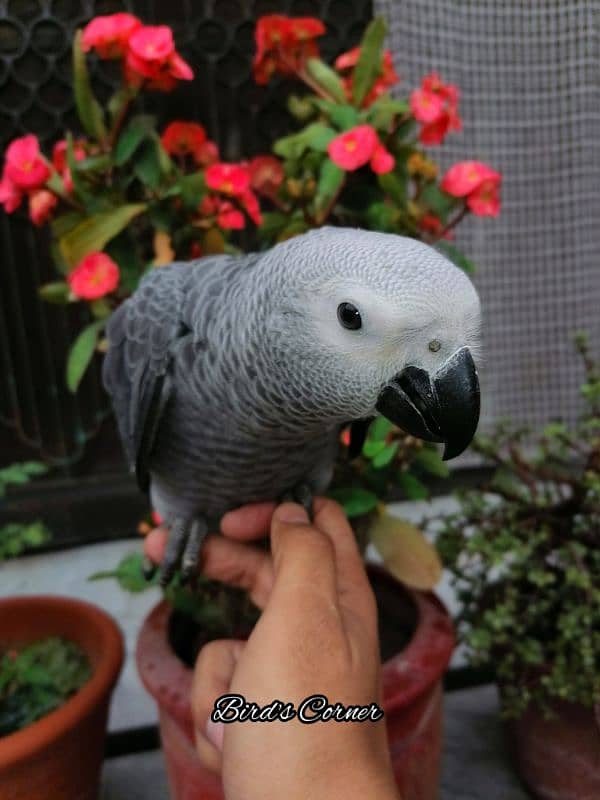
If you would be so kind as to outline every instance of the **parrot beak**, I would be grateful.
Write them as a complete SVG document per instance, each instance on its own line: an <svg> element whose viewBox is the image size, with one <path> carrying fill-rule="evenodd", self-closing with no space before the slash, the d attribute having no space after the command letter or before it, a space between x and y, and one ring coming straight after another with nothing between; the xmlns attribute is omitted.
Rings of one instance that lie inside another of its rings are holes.
<svg viewBox="0 0 600 800"><path fill-rule="evenodd" d="M377 411L410 434L427 441L445 443L444 460L449 460L459 455L468 447L474 436L478 425L480 409L480 393L477 371L471 353L466 346L455 352L435 374L432 380L426 371L418 367L408 366L382 388L376 406Z"/></svg>

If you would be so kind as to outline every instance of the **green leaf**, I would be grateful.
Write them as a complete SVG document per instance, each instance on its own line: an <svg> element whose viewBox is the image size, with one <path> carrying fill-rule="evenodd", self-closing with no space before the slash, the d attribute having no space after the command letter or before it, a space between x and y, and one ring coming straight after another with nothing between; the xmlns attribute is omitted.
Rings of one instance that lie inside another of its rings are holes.
<svg viewBox="0 0 600 800"><path fill-rule="evenodd" d="M104 321L100 320L90 324L84 328L78 336L71 348L68 357L66 371L66 379L69 390L74 393L76 392L80 382L91 361L94 354L100 330L104 325Z"/></svg>
<svg viewBox="0 0 600 800"><path fill-rule="evenodd" d="M80 173L91 172L102 172L110 169L113 165L113 161L110 155L104 153L103 155L91 156L87 158L74 162L74 170Z"/></svg>
<svg viewBox="0 0 600 800"><path fill-rule="evenodd" d="M341 103L346 103L346 98L344 86L338 73L318 58L309 58L306 64L307 71L310 77L335 100Z"/></svg>
<svg viewBox="0 0 600 800"><path fill-rule="evenodd" d="M147 140L140 147L134 162L134 171L136 175L144 185L152 189L158 188L161 180L161 164L159 154L159 145L154 140Z"/></svg>
<svg viewBox="0 0 600 800"><path fill-rule="evenodd" d="M413 463L421 468L425 471L437 477L444 478L449 476L450 471L447 465L443 460L438 450L433 447L424 446L416 455L413 459Z"/></svg>
<svg viewBox="0 0 600 800"><path fill-rule="evenodd" d="M203 172L199 171L180 178L178 184L181 188L181 194L184 205L190 210L196 209L206 191L206 185Z"/></svg>
<svg viewBox="0 0 600 800"><path fill-rule="evenodd" d="M436 247L442 251L454 264L469 274L473 274L476 270L475 264L463 254L461 250L451 243L443 240L441 240L436 243Z"/></svg>
<svg viewBox="0 0 600 800"><path fill-rule="evenodd" d="M117 207L108 211L98 213L88 218L62 236L59 243L61 253L67 264L73 267L88 253L102 250L107 242L118 234L137 216L146 210L146 204L130 204Z"/></svg>
<svg viewBox="0 0 600 800"><path fill-rule="evenodd" d="M115 148L114 159L117 166L122 166L133 156L137 149L141 144L154 130L156 119L150 115L137 115L132 118L119 137Z"/></svg>
<svg viewBox="0 0 600 800"><path fill-rule="evenodd" d="M287 98L287 107L290 113L297 119L302 122L306 122L315 112L313 97L309 96L300 97L292 94Z"/></svg>
<svg viewBox="0 0 600 800"><path fill-rule="evenodd" d="M407 115L409 109L409 105L406 101L394 99L387 96L384 96L371 105L368 110L367 119L375 128L381 131L388 132L389 128L395 117Z"/></svg>
<svg viewBox="0 0 600 800"><path fill-rule="evenodd" d="M276 141L273 147L274 152L284 158L289 159L299 159L308 148L312 149L319 152L325 152L331 140L336 136L336 132L328 126L322 123L315 122L310 124L300 131L280 139Z"/></svg>
<svg viewBox="0 0 600 800"><path fill-rule="evenodd" d="M456 199L442 191L436 183L432 181L426 185L422 191L420 199L422 203L426 205L439 217L444 221L448 214L456 205Z"/></svg>
<svg viewBox="0 0 600 800"><path fill-rule="evenodd" d="M69 302L70 288L66 282L59 281L46 284L37 289L39 296L45 301L56 304L65 304Z"/></svg>
<svg viewBox="0 0 600 800"><path fill-rule="evenodd" d="M395 457L399 446L399 442L393 442L386 446L378 453L375 456L372 460L372 466L376 469L381 469L389 465Z"/></svg>
<svg viewBox="0 0 600 800"><path fill-rule="evenodd" d="M425 499L429 496L429 492L423 483L417 478L409 472L400 472L398 476L398 485L408 499L415 500Z"/></svg>
<svg viewBox="0 0 600 800"><path fill-rule="evenodd" d="M393 425L386 417L378 416L371 424L369 430L369 439L377 440L381 440L385 439L392 429Z"/></svg>
<svg viewBox="0 0 600 800"><path fill-rule="evenodd" d="M387 32L387 26L383 18L375 18L369 25L360 44L360 55L353 76L353 99L356 105L360 107L364 99L372 87L375 80L381 71L383 43Z"/></svg>
<svg viewBox="0 0 600 800"><path fill-rule="evenodd" d="M388 173L379 175L377 177L379 185L384 192L389 195L392 200L400 207L405 207L407 200L407 189L406 180L401 180L397 174L393 171Z"/></svg>
<svg viewBox="0 0 600 800"><path fill-rule="evenodd" d="M135 593L143 591L153 585L153 581L146 579L143 572L143 557L139 552L125 556L120 562L115 570L97 572L90 576L89 580L100 580L110 578L116 579L121 587L126 590Z"/></svg>
<svg viewBox="0 0 600 800"><path fill-rule="evenodd" d="M362 454L367 458L372 459L385 449L386 445L385 441L380 439L376 441L370 438L363 444Z"/></svg>
<svg viewBox="0 0 600 800"><path fill-rule="evenodd" d="M322 164L316 191L315 202L316 206L319 211L323 210L331 201L339 191L346 178L346 172L331 161L328 157Z"/></svg>
<svg viewBox="0 0 600 800"><path fill-rule="evenodd" d="M330 112L330 118L333 124L341 131L346 131L356 126L359 121L359 117L357 109L350 105L346 104L344 105L333 105L333 106Z"/></svg>
<svg viewBox="0 0 600 800"><path fill-rule="evenodd" d="M78 115L84 129L89 136L100 142L106 140L107 133L101 108L92 91L87 66L85 54L82 49L82 31L78 30L75 35L73 45L74 94Z"/></svg>
<svg viewBox="0 0 600 800"><path fill-rule="evenodd" d="M365 489L359 488L340 488L329 492L329 496L342 505L347 516L350 518L366 514L374 510L378 504L378 499L375 493Z"/></svg>
<svg viewBox="0 0 600 800"><path fill-rule="evenodd" d="M72 211L57 216L51 223L51 230L53 238L58 239L81 223L85 218L81 212L77 211Z"/></svg>

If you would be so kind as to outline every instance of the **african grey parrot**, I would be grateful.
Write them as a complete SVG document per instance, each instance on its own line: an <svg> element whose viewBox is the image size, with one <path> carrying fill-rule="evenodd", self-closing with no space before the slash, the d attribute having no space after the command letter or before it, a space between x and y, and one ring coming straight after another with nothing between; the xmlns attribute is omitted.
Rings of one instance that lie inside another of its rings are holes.
<svg viewBox="0 0 600 800"><path fill-rule="evenodd" d="M479 343L480 305L476 291L464 273L430 246L402 236L352 229L327 227L290 239L265 252L238 256L222 255L154 269L110 318L103 377L113 402L120 433L132 470L172 533L161 569L161 582L168 582L179 563L188 575L195 566L204 536L226 511L246 503L289 497L309 505L312 494L324 492L331 478L342 425L354 422L356 435L378 411L410 434L445 445L445 459L459 455L472 440L479 418L479 383L471 351Z"/></svg>

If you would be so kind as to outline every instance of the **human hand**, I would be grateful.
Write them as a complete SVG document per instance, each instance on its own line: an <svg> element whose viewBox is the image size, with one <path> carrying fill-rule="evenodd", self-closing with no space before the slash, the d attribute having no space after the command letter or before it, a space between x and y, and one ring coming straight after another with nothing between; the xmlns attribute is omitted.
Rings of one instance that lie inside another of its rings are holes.
<svg viewBox="0 0 600 800"><path fill-rule="evenodd" d="M202 649L196 665L192 701L199 756L205 765L214 770L221 768L226 795L230 800L278 797L284 792L290 797L396 797L383 722L320 722L310 725L294 720L286 722L216 724L209 719L216 697L234 692L262 707L277 699L293 703L296 711L306 697L316 694L326 695L330 702L363 707L381 701L380 670L375 601L350 526L336 503L317 500L314 525L310 525L302 507L287 503L276 510L271 523L272 557L241 542L263 535L274 506L247 507L223 519L223 530L231 539L224 545L211 544L205 553L204 571L211 576L246 588L264 611L247 643L236 641L214 641ZM149 541L149 555L159 556L165 539Z"/></svg>

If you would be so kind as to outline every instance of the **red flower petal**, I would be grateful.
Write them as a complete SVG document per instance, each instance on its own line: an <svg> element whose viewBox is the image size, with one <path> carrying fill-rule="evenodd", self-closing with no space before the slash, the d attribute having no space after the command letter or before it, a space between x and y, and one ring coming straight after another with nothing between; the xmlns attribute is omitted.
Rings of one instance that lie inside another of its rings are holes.
<svg viewBox="0 0 600 800"><path fill-rule="evenodd" d="M37 226L41 226L48 220L52 213L58 202L56 195L46 189L42 189L32 192L29 196L29 215L33 224Z"/></svg>
<svg viewBox="0 0 600 800"><path fill-rule="evenodd" d="M328 154L332 161L344 170L353 171L367 164L371 159L378 143L378 138L373 126L365 124L357 126L346 132L340 134L331 141L328 147Z"/></svg>
<svg viewBox="0 0 600 800"><path fill-rule="evenodd" d="M91 300L100 298L117 289L120 277L119 267L108 255L102 252L93 252L83 258L68 276L67 280L74 295L82 299Z"/></svg>
<svg viewBox="0 0 600 800"><path fill-rule="evenodd" d="M117 14L95 17L84 29L82 39L82 49L87 52L93 49L97 52L100 58L109 59L120 58L125 54L130 37L142 24L138 18L128 13L115 13Z"/></svg>
<svg viewBox="0 0 600 800"><path fill-rule="evenodd" d="M395 160L392 154L387 150L383 144L379 143L376 146L372 156L370 165L372 170L377 174L384 174L393 170L395 164Z"/></svg>
<svg viewBox="0 0 600 800"><path fill-rule="evenodd" d="M250 186L250 174L247 168L238 164L231 164L220 162L211 165L206 170L205 177L207 186L210 188L232 196L240 196L246 192Z"/></svg>

